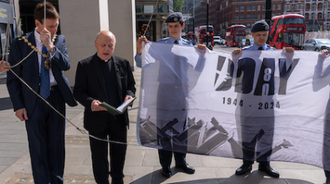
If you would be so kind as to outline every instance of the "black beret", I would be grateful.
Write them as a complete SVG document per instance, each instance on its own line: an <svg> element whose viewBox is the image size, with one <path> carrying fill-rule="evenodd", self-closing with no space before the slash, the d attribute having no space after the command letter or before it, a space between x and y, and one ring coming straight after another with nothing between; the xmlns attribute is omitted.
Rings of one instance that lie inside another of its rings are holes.
<svg viewBox="0 0 330 184"><path fill-rule="evenodd" d="M171 13L167 18L165 21L165 23L172 22L177 22L182 20L183 18L182 13L180 12L173 12L175 13Z"/></svg>
<svg viewBox="0 0 330 184"><path fill-rule="evenodd" d="M252 26L251 32L267 31L269 31L269 25L264 21L259 21L255 22Z"/></svg>

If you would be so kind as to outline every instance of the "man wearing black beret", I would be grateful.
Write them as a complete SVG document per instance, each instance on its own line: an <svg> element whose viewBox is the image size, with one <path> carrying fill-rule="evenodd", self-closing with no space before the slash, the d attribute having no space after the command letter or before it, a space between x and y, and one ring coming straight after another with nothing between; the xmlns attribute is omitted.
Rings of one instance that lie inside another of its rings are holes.
<svg viewBox="0 0 330 184"><path fill-rule="evenodd" d="M243 165L236 170L235 175L244 175L252 170L252 166L255 160L259 163L258 170L264 172L268 175L272 177L279 178L279 173L270 166L270 156L272 152L272 148L274 129L274 111L270 111L266 118L254 117L250 115L244 114L244 110L241 109L240 117L238 121L239 126L241 131L238 132L241 138L242 143L243 159ZM234 58L239 58L240 54L246 50L277 50L265 43L268 39L269 29L269 25L264 21L256 21L252 26L251 30L251 34L254 40L254 44L243 48L244 49L235 49L232 53ZM232 59L237 63L238 67L237 72L237 78L244 74L244 78L254 78L254 72L251 72L251 68L255 67L254 63L247 60L242 59L238 61L235 61L237 59ZM244 95L243 94L249 93L251 88L253 85L253 80L245 80L243 79L241 88L242 92L242 99ZM290 47L286 47L284 52L294 52L294 49ZM272 98L272 94L267 94L267 99ZM231 75L233 75L233 66L231 70ZM270 68L267 70L271 70Z"/></svg>

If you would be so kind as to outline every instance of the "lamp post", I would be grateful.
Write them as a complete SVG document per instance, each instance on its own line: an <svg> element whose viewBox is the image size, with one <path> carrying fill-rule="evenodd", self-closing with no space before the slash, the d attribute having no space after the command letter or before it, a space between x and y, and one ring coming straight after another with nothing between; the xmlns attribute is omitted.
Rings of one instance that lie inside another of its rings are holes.
<svg viewBox="0 0 330 184"><path fill-rule="evenodd" d="M191 31L195 32L194 29L195 31L195 27L194 23L195 19L194 21L195 17L195 0L193 0L193 30Z"/></svg>
<svg viewBox="0 0 330 184"><path fill-rule="evenodd" d="M194 32L194 24L195 10L195 0L193 0L193 6L189 8L187 12L190 13L191 9L192 11L192 18L189 18L189 24L190 26L190 19L192 19L192 23L193 29L192 31ZM189 31L189 26L188 27L188 33Z"/></svg>
<svg viewBox="0 0 330 184"><path fill-rule="evenodd" d="M325 2L324 7L324 13L323 13L325 21L324 22L323 26L324 30L327 30L327 12L328 2Z"/></svg>
<svg viewBox="0 0 330 184"><path fill-rule="evenodd" d="M270 26L271 17L272 15L271 0L266 0L266 8L265 15L265 19L268 25ZM269 43L269 37L268 35L267 43Z"/></svg>
<svg viewBox="0 0 330 184"><path fill-rule="evenodd" d="M206 29L206 33L208 33L208 29L209 25L208 26L209 22L209 0L207 0L207 6L206 11L207 15L206 20L207 18ZM206 35L206 45L208 48L209 44L207 43L209 43L208 39L208 35Z"/></svg>

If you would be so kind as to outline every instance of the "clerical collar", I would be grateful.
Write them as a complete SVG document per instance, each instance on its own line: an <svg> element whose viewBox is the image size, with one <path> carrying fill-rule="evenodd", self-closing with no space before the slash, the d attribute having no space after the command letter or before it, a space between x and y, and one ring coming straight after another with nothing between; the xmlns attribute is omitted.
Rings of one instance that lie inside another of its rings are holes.
<svg viewBox="0 0 330 184"><path fill-rule="evenodd" d="M106 63L110 61L111 57L109 60L105 60L101 59L99 55L98 56L98 52L97 55L100 61L102 61Z"/></svg>

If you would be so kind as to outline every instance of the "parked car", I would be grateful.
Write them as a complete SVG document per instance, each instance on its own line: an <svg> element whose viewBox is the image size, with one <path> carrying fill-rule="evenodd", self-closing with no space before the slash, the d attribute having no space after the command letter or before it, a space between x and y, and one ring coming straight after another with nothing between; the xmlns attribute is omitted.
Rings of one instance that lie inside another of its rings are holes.
<svg viewBox="0 0 330 184"><path fill-rule="evenodd" d="M225 39L221 39L220 41L220 45L225 45Z"/></svg>
<svg viewBox="0 0 330 184"><path fill-rule="evenodd" d="M330 40L328 39L310 39L306 41L302 46L302 50L307 50L318 51L326 49L329 51L330 51Z"/></svg>
<svg viewBox="0 0 330 184"><path fill-rule="evenodd" d="M214 44L216 44L220 45L221 43L221 37L219 36L214 36Z"/></svg>
<svg viewBox="0 0 330 184"><path fill-rule="evenodd" d="M253 44L253 42L254 44L253 39L242 39L241 43L242 47L248 46Z"/></svg>

